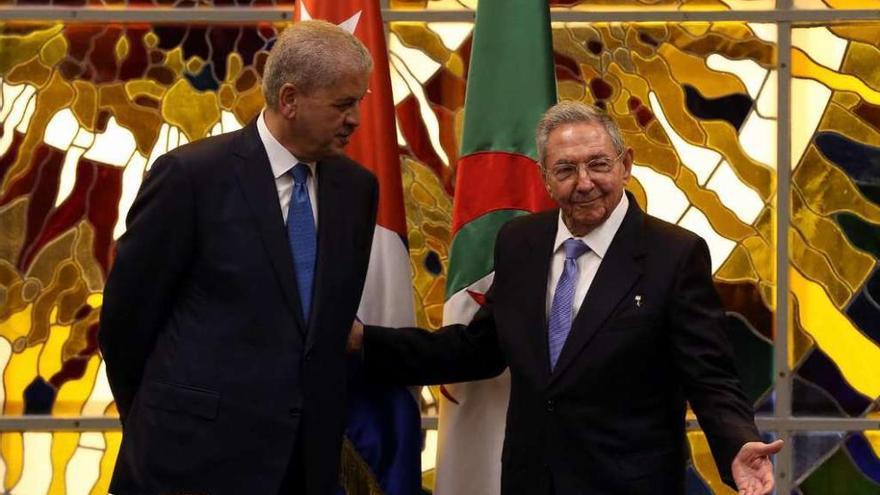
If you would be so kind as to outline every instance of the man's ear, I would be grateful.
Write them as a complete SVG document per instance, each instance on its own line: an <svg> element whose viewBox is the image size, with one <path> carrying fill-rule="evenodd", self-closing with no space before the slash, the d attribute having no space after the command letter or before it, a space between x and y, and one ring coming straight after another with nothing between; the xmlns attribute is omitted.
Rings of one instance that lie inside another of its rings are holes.
<svg viewBox="0 0 880 495"><path fill-rule="evenodd" d="M549 177L548 173L544 167L540 162L536 162L539 168L539 171L542 177L545 189L550 197L555 200L552 193L552 190L549 183Z"/></svg>
<svg viewBox="0 0 880 495"><path fill-rule="evenodd" d="M624 182L627 183L631 175L632 167L634 160L634 153L632 148L627 148L625 153L621 160L623 164L624 168Z"/></svg>
<svg viewBox="0 0 880 495"><path fill-rule="evenodd" d="M290 83L284 83L279 90L278 101L278 110L281 115L288 119L294 118L298 109L299 99L300 93L294 85Z"/></svg>

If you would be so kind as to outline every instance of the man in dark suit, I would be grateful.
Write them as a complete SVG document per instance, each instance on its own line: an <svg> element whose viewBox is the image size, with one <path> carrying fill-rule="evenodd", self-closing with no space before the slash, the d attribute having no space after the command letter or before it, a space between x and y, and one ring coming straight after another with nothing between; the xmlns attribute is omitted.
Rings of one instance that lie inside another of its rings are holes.
<svg viewBox="0 0 880 495"><path fill-rule="evenodd" d="M684 493L685 421L686 401L690 401L706 434L724 480L747 495L769 493L773 485L772 465L767 456L781 449L782 443L761 444L752 410L740 388L722 328L723 309L712 282L708 248L704 240L690 232L644 214L625 189L634 157L613 121L595 107L567 101L548 110L538 127L537 144L547 189L561 209L517 218L503 226L496 239L494 280L485 303L468 326L448 326L434 333L418 329L392 329L354 325L351 346L362 347L369 371L382 378L410 384L433 384L489 378L510 367L511 388L502 458L502 495L679 494Z"/></svg>
<svg viewBox="0 0 880 495"><path fill-rule="evenodd" d="M341 154L359 122L358 103L365 96L372 64L368 51L354 36L331 24L313 20L288 27L274 44L265 66L263 86L267 107L242 130L188 144L159 158L149 172L128 217L128 230L118 243L116 259L106 285L99 339L123 428L123 440L110 488L114 494L295 494L326 495L335 493L346 410L345 343L360 300L367 268L377 206L378 186L373 175Z"/></svg>

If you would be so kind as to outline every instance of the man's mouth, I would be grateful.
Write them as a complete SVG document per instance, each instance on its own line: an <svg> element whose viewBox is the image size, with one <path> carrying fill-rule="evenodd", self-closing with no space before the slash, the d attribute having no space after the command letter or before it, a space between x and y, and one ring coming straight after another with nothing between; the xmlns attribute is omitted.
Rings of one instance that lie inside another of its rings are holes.
<svg viewBox="0 0 880 495"><path fill-rule="evenodd" d="M601 198L601 196L598 196L594 198L584 199L574 199L571 201L572 205L577 206L587 206L593 203Z"/></svg>

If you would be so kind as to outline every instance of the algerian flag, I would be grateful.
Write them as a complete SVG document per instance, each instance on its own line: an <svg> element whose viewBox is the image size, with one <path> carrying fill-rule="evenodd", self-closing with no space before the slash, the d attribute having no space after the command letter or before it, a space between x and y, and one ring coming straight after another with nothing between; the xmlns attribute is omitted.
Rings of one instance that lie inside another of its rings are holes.
<svg viewBox="0 0 880 495"><path fill-rule="evenodd" d="M554 207L544 187L538 164L534 138L536 124L544 111L557 102L548 6L546 0L481 0L478 5L467 87L461 157L458 164L453 213L452 240L443 324L468 323L476 312L492 280L494 240L501 225L513 217ZM445 386L440 404L439 445L435 491L436 495L497 495L500 491L501 454L509 392L509 376L506 371L500 378Z"/></svg>

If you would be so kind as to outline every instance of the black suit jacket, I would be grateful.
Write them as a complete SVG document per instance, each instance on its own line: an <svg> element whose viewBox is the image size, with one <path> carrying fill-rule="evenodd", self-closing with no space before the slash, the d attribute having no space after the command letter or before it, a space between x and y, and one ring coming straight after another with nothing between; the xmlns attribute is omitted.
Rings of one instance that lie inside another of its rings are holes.
<svg viewBox="0 0 880 495"><path fill-rule="evenodd" d="M159 158L148 174L128 216L128 230L117 244L117 255L105 288L99 337L110 383L123 424L123 440L110 489L116 494L192 493L205 494L276 493L293 454L302 457L304 493L318 495L334 494L346 411L345 343L360 300L370 252L379 190L374 175L343 156L318 162L318 254L310 322L304 321L285 227L271 169L254 121L243 129L183 146Z"/></svg>
<svg viewBox="0 0 880 495"><path fill-rule="evenodd" d="M644 214L630 196L630 206L579 311L554 371L550 370L547 339L546 290L559 210L519 217L507 223L498 234L495 251L495 278L485 303L468 326L448 326L435 333L414 329L366 328L364 349L368 370L382 378L407 383L429 384L489 378L510 367L511 388L502 458L502 494L549 494L551 483L557 495L586 494L684 494L684 465L687 453L684 418L687 399L692 404L725 480L731 484L730 463L744 442L758 439L752 410L740 388L722 326L723 310L712 282L709 255L705 241L690 232Z"/></svg>

